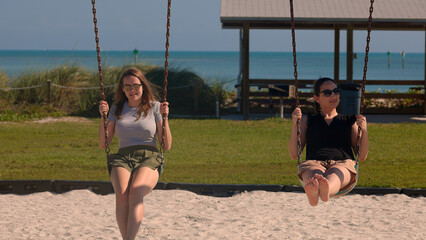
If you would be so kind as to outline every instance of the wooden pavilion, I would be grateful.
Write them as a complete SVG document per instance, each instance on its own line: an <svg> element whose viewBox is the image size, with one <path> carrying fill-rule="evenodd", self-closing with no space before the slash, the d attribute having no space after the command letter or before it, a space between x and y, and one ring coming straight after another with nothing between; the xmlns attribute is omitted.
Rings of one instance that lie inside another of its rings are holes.
<svg viewBox="0 0 426 240"><path fill-rule="evenodd" d="M291 29L289 0L221 0L220 18L223 29L240 29L240 69L241 77L239 84L241 96L241 111L244 115L244 120L249 118L250 96L257 96L250 92L250 87L255 86L273 84L292 84L293 79L251 79L249 75L250 29ZM334 79L339 82L343 82L339 77L340 30L346 30L347 35L346 70L346 82L360 83L360 80L353 80L353 30L367 30L370 5L370 0L294 0L294 14L296 30L300 29L311 30L334 30ZM426 51L426 0L382 0L374 2L372 31L378 30L399 31L404 30L425 32L425 53ZM425 80L368 80L368 85L401 85L426 86L426 52L425 55ZM424 94L399 94L393 98L414 98L426 100L426 91ZM371 93L365 98L390 98L389 94ZM314 80L299 80L299 85L312 84ZM426 101L424 107L419 113L426 114Z"/></svg>

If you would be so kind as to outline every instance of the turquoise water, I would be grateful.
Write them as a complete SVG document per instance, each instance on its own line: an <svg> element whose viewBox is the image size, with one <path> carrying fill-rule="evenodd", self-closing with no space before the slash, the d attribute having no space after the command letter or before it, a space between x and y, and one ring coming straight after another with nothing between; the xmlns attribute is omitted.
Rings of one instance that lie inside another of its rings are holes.
<svg viewBox="0 0 426 240"><path fill-rule="evenodd" d="M97 65L96 51L37 51L25 50L21 51L9 50L0 50L0 68L14 80L21 72L36 71L50 69L63 64L76 64L89 69L96 70ZM178 51L169 53L169 66L174 68L187 69L193 71L211 83L218 82L225 82L224 87L230 90L234 89L239 71L239 52L201 52ZM402 66L402 57L400 53L391 53L390 58L390 68L388 68L388 58L386 53L370 53L367 76L367 80L424 80L425 62L424 53L405 53L405 67ZM250 78L279 79L293 79L293 60L291 52L251 52L250 57ZM334 61L332 52L319 53L315 52L301 52L297 54L299 79L316 79L320 77L333 77L333 67ZM102 56L102 62L103 66L113 65L118 66L134 62L133 51L103 51ZM157 65L164 65L164 51L139 51L138 62L144 62ZM362 79L364 60L364 53L358 53L358 57L354 61L354 79ZM376 86L367 88L368 91L377 90L377 88L402 91L407 91L410 86ZM346 54L342 53L340 57L340 79L346 79Z"/></svg>

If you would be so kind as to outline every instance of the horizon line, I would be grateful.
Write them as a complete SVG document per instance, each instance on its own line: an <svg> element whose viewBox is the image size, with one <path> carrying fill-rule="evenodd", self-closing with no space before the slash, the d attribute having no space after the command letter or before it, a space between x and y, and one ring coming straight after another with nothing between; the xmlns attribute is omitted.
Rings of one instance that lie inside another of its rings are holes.
<svg viewBox="0 0 426 240"><path fill-rule="evenodd" d="M79 50L73 49L0 49L1 52L12 51L23 51L21 52L28 51L28 52L35 51L44 51L48 52L49 51L53 52L56 51L79 52L96 52L96 49L77 49ZM233 53L237 53L240 51L234 50L178 50L169 50L169 52L216 52ZM135 49L124 50L101 50L101 52L132 52L136 49L139 53L144 52L164 52L164 50L145 50L134 48ZM250 53L292 53L292 50L286 51L260 50L257 50L255 51L250 51ZM334 51L303 51L299 50L298 53L334 53ZM395 53L400 53L403 51L369 51L369 53L388 53L386 52ZM426 52L415 52L405 51L405 53L410 53L423 54ZM366 51L354 51L354 53L363 53ZM339 53L346 53L344 50Z"/></svg>

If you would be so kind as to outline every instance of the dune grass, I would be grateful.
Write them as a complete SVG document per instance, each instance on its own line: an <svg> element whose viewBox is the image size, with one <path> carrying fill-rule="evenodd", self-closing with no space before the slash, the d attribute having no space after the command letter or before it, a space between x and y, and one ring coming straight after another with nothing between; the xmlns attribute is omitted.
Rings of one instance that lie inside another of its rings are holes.
<svg viewBox="0 0 426 240"><path fill-rule="evenodd" d="M174 119L170 120L173 137L173 147L166 155L166 168L160 180L167 182L243 184L271 184L298 185L296 161L288 156L287 147L291 124L290 120L272 119L253 121ZM109 180L105 164L106 154L97 147L97 135L99 119L91 119L81 122L57 122L47 123L25 122L0 122L0 157L0 180L33 179L92 180ZM400 123L402 124L369 124L370 152L367 161L360 164L360 180L358 186L371 187L391 187L426 188L426 154L424 150L426 146L426 124ZM117 151L117 143L115 139L111 146L112 151Z"/></svg>
<svg viewBox="0 0 426 240"><path fill-rule="evenodd" d="M39 113L37 106L45 106L68 115L96 116L96 111L101 94L99 87L99 73L80 66L76 64L64 64L48 70L32 71L24 72L12 80L0 70L0 89L0 103L0 118L6 110L29 115ZM196 74L185 69L170 68L168 78L168 93L167 98L171 105L175 106L174 111L179 114L215 114L216 99L220 97L219 101L223 103L225 96L221 93L225 91L219 87L211 88L206 81ZM136 67L142 71L151 84L157 99L161 99L163 95L162 89L164 78L164 71L162 67L142 63L119 66L103 66L103 78L105 98L108 102L112 102L116 83L126 69L130 67ZM51 83L50 92L48 86L48 79ZM201 107L193 106L194 101ZM15 120L4 118L0 120ZM9 86L13 90L6 90Z"/></svg>

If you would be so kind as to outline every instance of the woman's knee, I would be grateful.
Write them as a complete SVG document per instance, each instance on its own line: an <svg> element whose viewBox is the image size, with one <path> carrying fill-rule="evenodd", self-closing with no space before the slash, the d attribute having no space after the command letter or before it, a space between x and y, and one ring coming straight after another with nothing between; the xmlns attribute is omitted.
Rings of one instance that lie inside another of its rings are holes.
<svg viewBox="0 0 426 240"><path fill-rule="evenodd" d="M317 174L323 175L324 171L322 169L313 167L308 169L307 169L300 174L300 175L304 181L305 180L312 178L315 174Z"/></svg>
<svg viewBox="0 0 426 240"><path fill-rule="evenodd" d="M133 199L138 198L142 200L147 195L153 190L153 187L145 184L141 184L137 186L130 186L129 191L129 198Z"/></svg>
<svg viewBox="0 0 426 240"><path fill-rule="evenodd" d="M123 204L128 203L129 196L128 195L128 191L117 191L119 192L115 192L116 202L118 204Z"/></svg>
<svg viewBox="0 0 426 240"><path fill-rule="evenodd" d="M340 179L340 182L344 183L349 182L352 176L350 171L346 168L342 166L334 166L336 167L332 167L326 171L325 176L327 177L335 175L336 176Z"/></svg>

